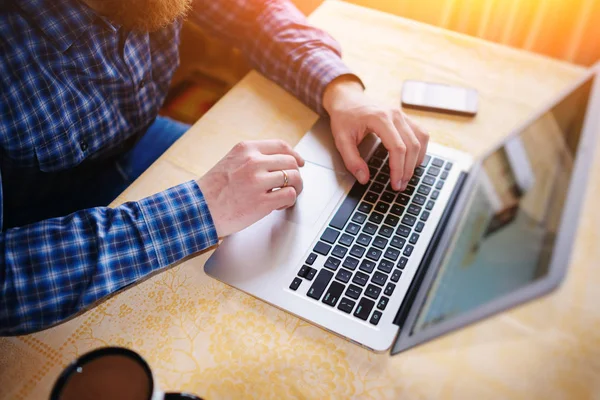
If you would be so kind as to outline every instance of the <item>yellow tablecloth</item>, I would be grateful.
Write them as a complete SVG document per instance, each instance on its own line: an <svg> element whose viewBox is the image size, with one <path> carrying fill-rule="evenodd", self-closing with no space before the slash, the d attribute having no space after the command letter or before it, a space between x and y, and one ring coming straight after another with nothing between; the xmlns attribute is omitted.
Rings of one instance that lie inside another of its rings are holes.
<svg viewBox="0 0 600 400"><path fill-rule="evenodd" d="M569 273L563 286L551 295L392 358L385 354L374 354L207 277L202 270L209 253L196 256L121 293L71 321L44 332L23 337L0 339L0 399L45 398L62 367L79 355L99 346L116 345L131 347L148 359L162 388L194 392L209 399L228 398L330 398L581 399L600 398L600 214L596 205L600 194L600 157L596 157ZM327 1L310 18L312 23L329 31L342 45L345 61L362 77L371 95L392 104L398 103L403 79L420 79L472 86L479 90L481 103L478 117L470 119L413 112L409 113L432 133L433 140L477 155L486 150L582 73L581 68L344 3ZM203 174L239 140L279 137L294 145L318 117L274 84L255 72L249 74L114 203L138 199Z"/></svg>

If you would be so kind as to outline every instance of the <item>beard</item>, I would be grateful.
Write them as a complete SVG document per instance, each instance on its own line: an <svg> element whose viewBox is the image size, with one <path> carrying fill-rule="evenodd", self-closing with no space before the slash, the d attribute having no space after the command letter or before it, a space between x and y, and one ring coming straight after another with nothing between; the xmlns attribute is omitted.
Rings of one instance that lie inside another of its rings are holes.
<svg viewBox="0 0 600 400"><path fill-rule="evenodd" d="M192 0L85 0L83 1L104 16L128 29L145 32L154 32L171 24L179 18L185 16L191 7Z"/></svg>

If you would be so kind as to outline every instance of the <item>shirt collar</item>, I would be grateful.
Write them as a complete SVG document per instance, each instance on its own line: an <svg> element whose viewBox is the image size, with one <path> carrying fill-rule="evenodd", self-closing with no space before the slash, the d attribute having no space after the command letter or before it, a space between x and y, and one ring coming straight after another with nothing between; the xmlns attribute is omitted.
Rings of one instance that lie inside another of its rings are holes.
<svg viewBox="0 0 600 400"><path fill-rule="evenodd" d="M54 42L57 48L62 52L68 50L75 41L88 29L95 19L99 17L92 9L76 0L15 0L18 5L41 31ZM110 22L107 18L100 17L108 26L112 30L116 31L119 27Z"/></svg>

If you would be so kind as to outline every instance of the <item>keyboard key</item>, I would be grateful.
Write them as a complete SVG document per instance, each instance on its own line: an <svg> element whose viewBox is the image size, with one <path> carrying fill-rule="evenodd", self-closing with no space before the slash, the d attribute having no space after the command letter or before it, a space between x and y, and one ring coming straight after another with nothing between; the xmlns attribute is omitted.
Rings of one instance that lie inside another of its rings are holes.
<svg viewBox="0 0 600 400"><path fill-rule="evenodd" d="M352 280L352 282L363 287L368 281L369 276L359 271L357 271L354 276Z"/></svg>
<svg viewBox="0 0 600 400"><path fill-rule="evenodd" d="M406 214L402 219L402 223L404 224L412 227L416 222L416 218L414 216Z"/></svg>
<svg viewBox="0 0 600 400"><path fill-rule="evenodd" d="M383 215L377 212L372 212L369 217L369 221L374 223L376 224L380 224L383 220Z"/></svg>
<svg viewBox="0 0 600 400"><path fill-rule="evenodd" d="M309 290L306 295L317 300L319 300L334 274L330 271L325 269L321 269L318 274Z"/></svg>
<svg viewBox="0 0 600 400"><path fill-rule="evenodd" d="M407 245L403 252L403 253L406 257L410 257L414 248L412 245Z"/></svg>
<svg viewBox="0 0 600 400"><path fill-rule="evenodd" d="M393 204L391 208L390 213L391 213L397 216L401 216L404 213L405 207L402 206L397 204Z"/></svg>
<svg viewBox="0 0 600 400"><path fill-rule="evenodd" d="M451 170L451 169L453 165L453 163L449 162L447 162L444 168L444 169L448 171Z"/></svg>
<svg viewBox="0 0 600 400"><path fill-rule="evenodd" d="M356 224L352 223L349 223L345 231L353 235L355 235L359 232L360 228L360 226Z"/></svg>
<svg viewBox="0 0 600 400"><path fill-rule="evenodd" d="M399 217L394 215L389 215L385 218L384 223L393 227L395 227L399 222Z"/></svg>
<svg viewBox="0 0 600 400"><path fill-rule="evenodd" d="M415 231L420 233L420 231L421 233L424 227L424 223L420 221L416 224Z"/></svg>
<svg viewBox="0 0 600 400"><path fill-rule="evenodd" d="M370 235L374 235L377 231L377 226L371 223L366 223L362 231Z"/></svg>
<svg viewBox="0 0 600 400"><path fill-rule="evenodd" d="M402 272L401 270L397 269L395 269L391 276L390 280L393 282L398 282L399 278L400 279Z"/></svg>
<svg viewBox="0 0 600 400"><path fill-rule="evenodd" d="M445 180L447 179L448 175L448 171L443 171L440 177L440 179Z"/></svg>
<svg viewBox="0 0 600 400"><path fill-rule="evenodd" d="M344 269L340 269L334 278L345 283L347 283L350 279L352 275L352 273L351 272Z"/></svg>
<svg viewBox="0 0 600 400"><path fill-rule="evenodd" d="M433 166L428 169L427 174L434 176L438 176L440 172L440 169L437 167L436 167Z"/></svg>
<svg viewBox="0 0 600 400"><path fill-rule="evenodd" d="M321 237L321 240L333 244L337 239L340 233L340 232L330 228L326 228L324 232Z"/></svg>
<svg viewBox="0 0 600 400"><path fill-rule="evenodd" d="M387 191L383 193L381 197L381 200L386 202L389 203L393 203L396 197L397 196L393 193L387 192Z"/></svg>
<svg viewBox="0 0 600 400"><path fill-rule="evenodd" d="M317 270L313 268L309 268L308 273L307 273L305 278L310 281L313 279L316 274Z"/></svg>
<svg viewBox="0 0 600 400"><path fill-rule="evenodd" d="M353 308L354 308L355 302L345 297L340 300L339 306L338 304L338 309L346 313L350 314Z"/></svg>
<svg viewBox="0 0 600 400"><path fill-rule="evenodd" d="M379 201L375 207L375 210L383 214L387 213L388 210L390 205L387 203L380 201L380 203Z"/></svg>
<svg viewBox="0 0 600 400"><path fill-rule="evenodd" d="M347 268L351 270L354 270L358 266L359 260L353 257L349 256L344 260L342 266Z"/></svg>
<svg viewBox="0 0 600 400"><path fill-rule="evenodd" d="M431 192L431 187L426 185L421 185L417 190L418 193L423 195L426 196Z"/></svg>
<svg viewBox="0 0 600 400"><path fill-rule="evenodd" d="M394 261L397 260L400 254L400 251L391 247L387 249L386 250L384 256L386 258L390 259Z"/></svg>
<svg viewBox="0 0 600 400"><path fill-rule="evenodd" d="M307 274L310 267L309 267L305 265L303 266L302 266L297 275L301 277L305 277Z"/></svg>
<svg viewBox="0 0 600 400"><path fill-rule="evenodd" d="M390 282L386 287L384 291L384 294L387 296L391 296L396 286L396 285Z"/></svg>
<svg viewBox="0 0 600 400"><path fill-rule="evenodd" d="M337 302L341 296L346 286L336 281L333 281L324 296L322 302L333 307L337 304Z"/></svg>
<svg viewBox="0 0 600 400"><path fill-rule="evenodd" d="M444 165L444 161L438 158L434 158L432 162L432 165L436 167L442 167Z"/></svg>
<svg viewBox="0 0 600 400"><path fill-rule="evenodd" d="M361 258L364 254L366 250L365 248L358 245L354 245L349 253L353 256L357 258Z"/></svg>
<svg viewBox="0 0 600 400"><path fill-rule="evenodd" d="M409 181L409 185L410 184L414 186L417 186L419 182L419 177L413 175Z"/></svg>
<svg viewBox="0 0 600 400"><path fill-rule="evenodd" d="M342 234L338 242L339 243L345 246L347 246L349 247L352 243L354 239L353 236L346 234Z"/></svg>
<svg viewBox="0 0 600 400"><path fill-rule="evenodd" d="M393 233L393 228L390 227L386 225L382 225L380 229L379 230L379 234L386 237L391 237L391 236Z"/></svg>
<svg viewBox="0 0 600 400"><path fill-rule="evenodd" d="M380 143L373 155L373 157L377 157L383 159L385 159L386 158L388 154L387 150L383 144L381 143Z"/></svg>
<svg viewBox="0 0 600 400"><path fill-rule="evenodd" d="M415 190L415 187L410 185L407 185L406 189L402 192L405 194L409 196L412 196Z"/></svg>
<svg viewBox="0 0 600 400"><path fill-rule="evenodd" d="M377 299L379 296L381 292L381 288L371 284L369 284L366 289L365 292L365 296L369 297L373 299Z"/></svg>
<svg viewBox="0 0 600 400"><path fill-rule="evenodd" d="M370 191L366 193L365 200L371 203L376 203L378 199L378 194Z"/></svg>
<svg viewBox="0 0 600 400"><path fill-rule="evenodd" d="M325 243L318 241L313 250L317 253L325 256L328 254L331 249L332 246Z"/></svg>
<svg viewBox="0 0 600 400"><path fill-rule="evenodd" d="M296 291L302 282L302 279L296 277L292 282L289 287L292 290Z"/></svg>
<svg viewBox="0 0 600 400"><path fill-rule="evenodd" d="M439 196L439 190L436 190L432 192L431 197L433 200L437 200L437 199Z"/></svg>
<svg viewBox="0 0 600 400"><path fill-rule="evenodd" d="M404 194L399 194L396 200L396 202L400 204L405 206L408 205L409 201L410 201L410 197Z"/></svg>
<svg viewBox="0 0 600 400"><path fill-rule="evenodd" d="M387 275L379 272L375 272L370 281L380 286L383 286L385 283L387 279Z"/></svg>
<svg viewBox="0 0 600 400"><path fill-rule="evenodd" d="M419 194L418 194L414 196L413 201L416 204L422 206L424 205L426 201L426 197L423 196Z"/></svg>
<svg viewBox="0 0 600 400"><path fill-rule="evenodd" d="M360 270L365 272L367 273L371 273L374 269L376 264L374 262L365 259L364 261L363 259L359 268Z"/></svg>
<svg viewBox="0 0 600 400"><path fill-rule="evenodd" d="M371 236L364 234L360 234L357 239L357 243L366 247L367 245L368 247L371 241Z"/></svg>
<svg viewBox="0 0 600 400"><path fill-rule="evenodd" d="M385 310L386 307L389 301L389 298L382 296L377 305L377 308L381 310Z"/></svg>
<svg viewBox="0 0 600 400"><path fill-rule="evenodd" d="M420 167L415 168L414 173L414 175L419 176L419 177L423 175L425 171L425 169L424 168L419 166Z"/></svg>
<svg viewBox="0 0 600 400"><path fill-rule="evenodd" d="M313 253L310 253L310 254L307 258L305 262L308 265L312 265L317 258L317 254Z"/></svg>
<svg viewBox="0 0 600 400"><path fill-rule="evenodd" d="M389 163L386 161L383 166L382 166L380 171L389 175L390 173Z"/></svg>
<svg viewBox="0 0 600 400"><path fill-rule="evenodd" d="M397 234L405 238L409 236L411 230L410 228L403 225L400 225L396 231Z"/></svg>
<svg viewBox="0 0 600 400"><path fill-rule="evenodd" d="M381 193L384 189L385 186L377 182L375 182L371 185L370 190L376 193Z"/></svg>
<svg viewBox="0 0 600 400"><path fill-rule="evenodd" d="M407 264L408 260L409 259L405 257L401 257L397 265L398 268L403 269Z"/></svg>
<svg viewBox="0 0 600 400"><path fill-rule="evenodd" d="M345 294L349 297L350 297L356 300L357 299L359 298L361 293L362 293L362 289L356 285L350 284L347 289Z"/></svg>
<svg viewBox="0 0 600 400"><path fill-rule="evenodd" d="M366 254L366 257L372 260L377 261L378 261L382 254L382 251L375 248L371 247Z"/></svg>
<svg viewBox="0 0 600 400"><path fill-rule="evenodd" d="M393 269L394 265L393 263L388 260L384 259L382 259L379 264L378 266L378 270L388 273Z"/></svg>
<svg viewBox="0 0 600 400"><path fill-rule="evenodd" d="M420 219L423 221L427 221L430 215L430 212L429 211L425 211L421 214Z"/></svg>
<svg viewBox="0 0 600 400"><path fill-rule="evenodd" d="M334 271L338 268L341 262L341 261L337 259L334 257L329 257L326 261L324 265L324 267L330 269Z"/></svg>
<svg viewBox="0 0 600 400"><path fill-rule="evenodd" d="M365 202L361 202L358 208L359 212L360 211L367 214L370 213L373 207L373 205Z"/></svg>
<svg viewBox="0 0 600 400"><path fill-rule="evenodd" d="M372 158L368 161L368 165L376 168L380 168L383 164L383 160L377 157L370 157Z"/></svg>
<svg viewBox="0 0 600 400"><path fill-rule="evenodd" d="M385 249L386 245L387 247L388 240L380 236L378 236L374 239L373 244L373 246L377 247L380 249Z"/></svg>
<svg viewBox="0 0 600 400"><path fill-rule="evenodd" d="M367 217L366 215L360 212L356 212L352 218L352 221L358 224L361 224L365 222Z"/></svg>
<svg viewBox="0 0 600 400"><path fill-rule="evenodd" d="M381 318L382 314L381 312L376 310L371 317L369 321L371 324L376 326L379 322Z"/></svg>
<svg viewBox="0 0 600 400"><path fill-rule="evenodd" d="M395 235L391 240L391 241L390 245L399 249L403 249L401 248L405 245L406 241L405 239L399 236Z"/></svg>
<svg viewBox="0 0 600 400"><path fill-rule="evenodd" d="M419 238L419 235L417 233L413 233L410 238L409 241L409 243L414 244L416 244Z"/></svg>
<svg viewBox="0 0 600 400"><path fill-rule="evenodd" d="M416 205L413 203L408 207L407 212L413 215L418 216L422 210L420 206Z"/></svg>
<svg viewBox="0 0 600 400"><path fill-rule="evenodd" d="M444 183L445 182L441 180L439 181L438 181L436 185L435 184L436 189L441 190L443 187Z"/></svg>
<svg viewBox="0 0 600 400"><path fill-rule="evenodd" d="M376 168L372 166L368 166L369 172L369 177L371 178L376 175L378 171L377 168Z"/></svg>
<svg viewBox="0 0 600 400"><path fill-rule="evenodd" d="M385 185L386 184L389 182L389 175L383 173L379 173L375 178L375 181Z"/></svg>
<svg viewBox="0 0 600 400"><path fill-rule="evenodd" d="M366 185L361 185L359 182L355 183L350 191L340 206L334 217L331 219L330 226L339 230L343 229L350 216L356 207L366 190Z"/></svg>
<svg viewBox="0 0 600 400"><path fill-rule="evenodd" d="M423 178L422 182L427 185L432 186L435 182L435 178L431 176L427 175Z"/></svg>
<svg viewBox="0 0 600 400"><path fill-rule="evenodd" d="M431 156L429 155L425 155L425 156L422 163L419 165L422 167L426 167L429 162L429 161L431 158Z"/></svg>
<svg viewBox="0 0 600 400"><path fill-rule="evenodd" d="M392 192L397 192L392 186L391 182L387 185L386 189L387 191Z"/></svg>
<svg viewBox="0 0 600 400"><path fill-rule="evenodd" d="M369 316L371 311L373 308L375 304L373 301L363 297L359 302L357 307L353 315L362 320L366 321Z"/></svg>
<svg viewBox="0 0 600 400"><path fill-rule="evenodd" d="M332 255L333 255L341 259L343 259L345 256L348 250L347 248L339 245L336 245L333 250Z"/></svg>
<svg viewBox="0 0 600 400"><path fill-rule="evenodd" d="M431 200L427 202L426 209L428 210L432 210L433 207L435 203L435 202Z"/></svg>

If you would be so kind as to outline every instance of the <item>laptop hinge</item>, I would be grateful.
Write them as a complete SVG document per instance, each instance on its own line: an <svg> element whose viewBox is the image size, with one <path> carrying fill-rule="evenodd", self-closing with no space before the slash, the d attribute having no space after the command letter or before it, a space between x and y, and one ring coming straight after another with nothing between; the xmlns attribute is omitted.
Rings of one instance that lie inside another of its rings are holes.
<svg viewBox="0 0 600 400"><path fill-rule="evenodd" d="M447 205L436 228L415 275L410 285L406 295L397 313L393 323L402 328L416 297L422 282L429 268L434 255L438 249L437 246L447 226L450 217L455 207L457 200L466 180L467 173L461 172Z"/></svg>

